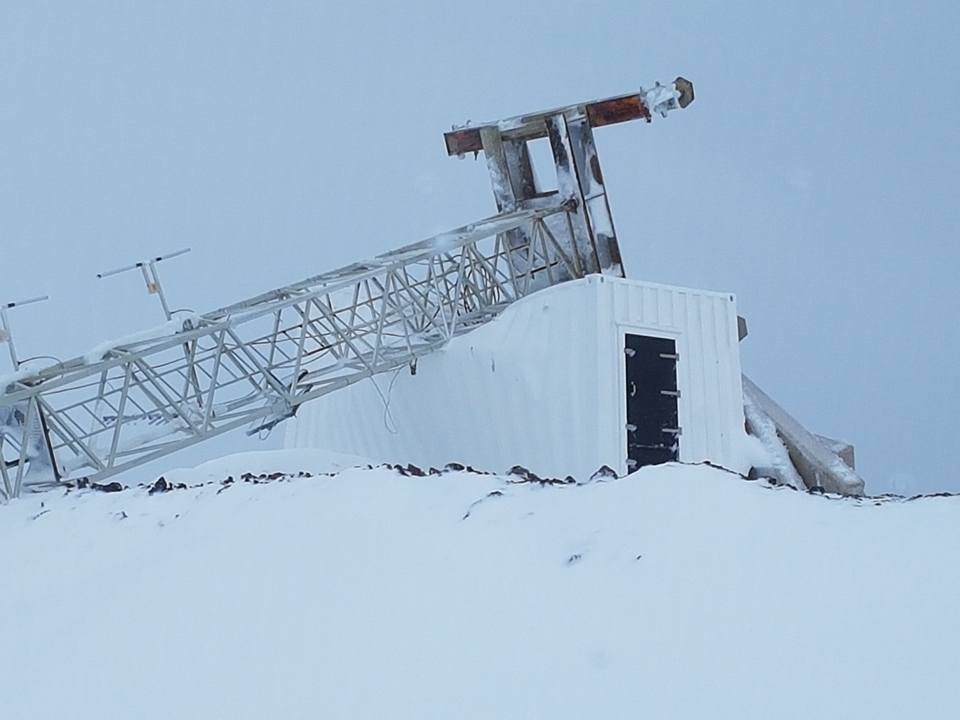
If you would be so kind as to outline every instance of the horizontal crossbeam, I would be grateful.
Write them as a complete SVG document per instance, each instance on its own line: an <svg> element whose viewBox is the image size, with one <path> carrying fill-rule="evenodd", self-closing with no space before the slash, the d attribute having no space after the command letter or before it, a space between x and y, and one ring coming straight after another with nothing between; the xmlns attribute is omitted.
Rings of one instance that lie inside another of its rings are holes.
<svg viewBox="0 0 960 720"><path fill-rule="evenodd" d="M496 127L504 140L532 140L548 136L546 118L562 114L580 113L585 114L592 128L641 119L650 122L654 113L663 113L669 109L686 108L694 99L693 84L680 76L667 88L675 93L675 105L668 107L664 105L662 91L666 87L658 85L652 89L540 112L531 113L491 123L482 123L473 126L455 129L444 134L447 153L451 156L480 152L483 148L481 129L488 127Z"/></svg>

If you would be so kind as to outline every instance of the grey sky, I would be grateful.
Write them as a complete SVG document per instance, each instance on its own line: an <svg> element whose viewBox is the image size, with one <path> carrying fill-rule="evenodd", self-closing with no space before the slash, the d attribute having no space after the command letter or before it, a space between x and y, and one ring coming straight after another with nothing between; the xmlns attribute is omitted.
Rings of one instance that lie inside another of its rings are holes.
<svg viewBox="0 0 960 720"><path fill-rule="evenodd" d="M900 482L921 490L960 489L953 457L960 349L956 188L960 5L952 2L857 3L627 2L341 3L51 2L0 3L0 299L50 292L53 302L20 311L13 319L23 354L73 355L96 343L161 321L160 312L134 275L97 282L96 271L189 245L195 252L163 269L173 304L202 310L492 214L494 207L483 163L445 158L441 134L451 123L492 118L629 91L682 74L694 81L698 99L690 109L647 127L632 123L597 132L628 274L639 279L734 291L752 332L743 347L744 370L813 430L853 440L869 491L881 492Z"/></svg>

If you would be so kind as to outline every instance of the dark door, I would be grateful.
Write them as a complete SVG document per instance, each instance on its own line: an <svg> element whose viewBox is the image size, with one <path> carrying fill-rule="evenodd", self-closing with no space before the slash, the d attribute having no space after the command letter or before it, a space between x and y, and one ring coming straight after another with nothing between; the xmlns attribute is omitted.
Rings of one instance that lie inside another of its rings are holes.
<svg viewBox="0 0 960 720"><path fill-rule="evenodd" d="M680 429L678 425L677 351L675 341L671 339L625 334L628 473L643 466L664 463L678 459Z"/></svg>

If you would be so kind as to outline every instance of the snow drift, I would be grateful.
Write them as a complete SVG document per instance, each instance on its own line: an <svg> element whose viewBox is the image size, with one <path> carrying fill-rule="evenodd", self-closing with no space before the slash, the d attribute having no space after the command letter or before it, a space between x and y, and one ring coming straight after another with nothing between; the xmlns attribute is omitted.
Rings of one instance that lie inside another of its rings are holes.
<svg viewBox="0 0 960 720"><path fill-rule="evenodd" d="M164 482L113 493L82 490L31 495L0 509L0 644L0 713L5 718L264 718L482 718L651 717L664 718L955 717L960 703L953 662L959 638L960 498L844 499L809 495L702 466L652 466L626 478L572 486L453 470L421 477L383 468L345 469L355 461L304 450L239 456L164 476Z"/></svg>

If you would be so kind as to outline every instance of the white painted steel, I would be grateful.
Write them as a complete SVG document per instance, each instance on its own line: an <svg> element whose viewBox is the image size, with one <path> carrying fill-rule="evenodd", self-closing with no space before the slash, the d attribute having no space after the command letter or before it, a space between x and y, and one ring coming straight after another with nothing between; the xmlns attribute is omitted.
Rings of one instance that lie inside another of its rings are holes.
<svg viewBox="0 0 960 720"><path fill-rule="evenodd" d="M824 491L845 495L860 496L864 494L865 482L847 462L822 438L810 432L748 378L743 377L745 398L752 407L752 415L758 415L761 423L765 417L774 424L778 435L788 451L793 465L808 489L818 488ZM752 418L751 426L757 422Z"/></svg>
<svg viewBox="0 0 960 720"><path fill-rule="evenodd" d="M587 478L603 464L626 474L626 432L624 334L631 333L675 338L680 356L678 372L681 461L696 462L708 460L744 472L750 468L743 458L744 425L735 297L730 294L680 288L596 275L542 290L511 305L497 319L449 342L444 348L419 359L415 376L406 368L365 381L301 407L296 417L285 426L287 447L322 447L388 461L438 466L451 462L465 463L499 472L519 463L542 475Z"/></svg>
<svg viewBox="0 0 960 720"><path fill-rule="evenodd" d="M510 303L545 286L584 275L563 246L579 252L576 243L565 238L545 224L546 217L571 213L568 203L549 208L504 213L334 271L319 275L204 315L170 320L164 326L100 346L84 356L36 370L21 370L0 379L0 501L18 496L24 485L46 485L74 476L98 481L246 424L253 433L294 416L300 404L377 374L401 368L497 315ZM508 239L508 233L523 228L522 244Z"/></svg>
<svg viewBox="0 0 960 720"><path fill-rule="evenodd" d="M462 334L489 321L515 301L545 287L598 272L621 277L623 268L586 107L578 104L544 116L529 115L482 129L482 146L490 166L500 214L359 263L313 277L200 316L181 317L167 305L156 263L186 253L187 249L103 273L101 277L140 268L149 291L157 294L168 322L165 326L102 345L84 356L38 369L21 369L11 342L14 373L0 378L0 502L18 495L24 485L41 486L79 477L99 481L245 425L250 433L270 428L296 414L303 403L417 361ZM532 407L549 394L586 378L606 383L616 363L593 366L589 375L576 370L582 354L564 350L564 362L530 355L514 367L499 352L491 356L491 364L506 362L509 372L552 378L553 385L541 387ZM558 175L558 191L538 192L524 141L543 132L549 136ZM648 110L662 114L679 107L683 89L675 85L642 94ZM526 425L511 443L547 447L554 435L552 426L535 429ZM461 426L460 436L473 439L493 433L487 445L507 446L506 431L475 427L473 418ZM553 325L528 328L527 336L576 342ZM602 423L615 422L614 395L602 397ZM466 373L467 385L484 387L475 368ZM467 392L456 379L460 369L447 369L449 385ZM490 381L489 399L495 399L503 384ZM0 307L0 334L9 341L9 332ZM609 462L620 468L619 450L609 449ZM608 344L614 325L594 337ZM506 136L526 125L534 135ZM609 443L614 436L606 427L596 435ZM447 433L447 446L429 442L425 447L458 447ZM574 305L566 310L571 319L584 311ZM537 385L521 382L520 397ZM410 396L407 406L431 405ZM577 437L588 448L595 447L590 438ZM692 101L692 86L684 80L688 99ZM557 375L554 367L573 371ZM439 431L424 427L431 438Z"/></svg>

